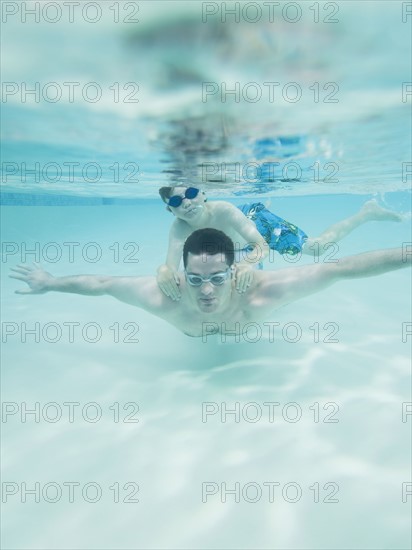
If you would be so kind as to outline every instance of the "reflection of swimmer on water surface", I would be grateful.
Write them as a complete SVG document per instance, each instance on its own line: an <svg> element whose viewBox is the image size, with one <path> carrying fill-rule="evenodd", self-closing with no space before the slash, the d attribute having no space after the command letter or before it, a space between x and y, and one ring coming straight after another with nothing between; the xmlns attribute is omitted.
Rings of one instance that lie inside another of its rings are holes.
<svg viewBox="0 0 412 550"><path fill-rule="evenodd" d="M297 254L301 252L306 255L317 256L326 252L328 244L338 242L361 224L371 221L401 221L400 215L382 208L373 200L367 202L358 213L331 226L316 238L312 238L296 226L272 213L261 203L244 204L238 207L226 201L207 201L205 193L194 187L179 186L173 187L163 187L158 191L162 199L167 205L167 209L176 217L171 227L166 262L159 267L157 278L159 286L163 292L174 300L180 299L179 280L178 269L181 261L184 242L193 231L210 227L222 231L230 237L239 251L237 255L237 268L236 289L240 292L245 292L252 282L254 275L252 267L261 263L272 249L281 254Z"/></svg>
<svg viewBox="0 0 412 550"><path fill-rule="evenodd" d="M110 295L121 301L143 309L164 320L190 336L203 336L206 329L217 325L222 333L232 333L237 327L266 318L275 310L294 301L320 291L341 280L374 276L405 267L412 262L412 253L410 249L391 249L375 251L342 258L336 263L320 263L271 271L256 271L247 293L237 293L235 286L237 267L234 261L235 255L233 241L222 232L214 229L201 229L192 233L185 243L183 253L184 272L178 273L181 296L180 301L173 301L161 291L154 276L144 277L118 277L94 275L82 275L62 277L55 277L36 265L32 267L21 265L14 268L11 277L26 282L30 288L15 292L19 294L41 294L51 291L80 294L90 296Z"/></svg>

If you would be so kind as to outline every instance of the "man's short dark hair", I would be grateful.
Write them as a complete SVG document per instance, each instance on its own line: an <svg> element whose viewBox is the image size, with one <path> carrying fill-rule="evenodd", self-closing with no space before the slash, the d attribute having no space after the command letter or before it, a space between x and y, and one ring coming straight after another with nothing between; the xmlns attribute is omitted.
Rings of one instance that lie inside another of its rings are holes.
<svg viewBox="0 0 412 550"><path fill-rule="evenodd" d="M222 231L211 228L195 230L187 239L185 242L183 250L183 259L184 267L186 268L189 253L196 255L205 254L211 255L220 254L225 254L226 263L230 266L234 263L234 245L232 240L224 233Z"/></svg>

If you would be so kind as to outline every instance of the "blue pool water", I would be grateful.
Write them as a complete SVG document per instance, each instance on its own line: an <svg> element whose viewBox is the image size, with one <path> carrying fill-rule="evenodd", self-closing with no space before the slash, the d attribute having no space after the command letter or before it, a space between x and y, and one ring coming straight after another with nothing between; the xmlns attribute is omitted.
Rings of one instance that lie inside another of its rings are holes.
<svg viewBox="0 0 412 550"><path fill-rule="evenodd" d="M156 317L107 297L94 298L53 293L24 297L13 293L23 284L7 277L9 268L23 261L38 261L54 275L89 273L133 276L153 274L165 257L171 217L156 194L159 186L190 182L206 189L210 198L241 204L249 200L271 200L271 210L315 236L335 222L356 213L370 197L404 216L403 222L369 222L340 242L337 257L411 243L410 154L411 144L410 97L402 98L402 82L410 82L410 26L402 22L402 2L338 2L337 24L313 23L312 2L301 2L302 20L292 25L278 15L275 23L217 25L212 18L202 24L200 2L138 2L140 24L115 24L107 3L101 2L102 18L97 24L21 20L13 15L3 24L4 80L21 88L3 103L2 188L2 336L3 548L32 549L403 549L410 548L411 415L405 414L411 401L411 278L407 269L368 279L343 282L272 313L273 333L264 324L258 339L252 331L245 337L191 339ZM219 93L202 102L201 89L204 81L234 86L236 82L296 82L303 89L301 101L222 102ZM69 82L98 82L104 92L101 101L22 101L21 83ZM113 83L139 82L139 103L113 102ZM314 82L320 82L320 98L333 91L323 84L338 83L337 103L314 102ZM281 257L272 257L264 269L290 267ZM23 501L24 485L39 492ZM224 485L238 493L222 499ZM237 413L221 420L224 407ZM321 16L331 9L319 2ZM38 417L23 412L38 407ZM304 256L296 265L314 261Z"/></svg>

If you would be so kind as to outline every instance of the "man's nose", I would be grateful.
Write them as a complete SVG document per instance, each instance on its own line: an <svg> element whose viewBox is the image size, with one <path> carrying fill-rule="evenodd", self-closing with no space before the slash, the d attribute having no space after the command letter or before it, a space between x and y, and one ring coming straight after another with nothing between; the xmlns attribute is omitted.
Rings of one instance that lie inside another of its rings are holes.
<svg viewBox="0 0 412 550"><path fill-rule="evenodd" d="M191 200L185 197L182 200L182 204L184 208L188 208L190 205Z"/></svg>
<svg viewBox="0 0 412 550"><path fill-rule="evenodd" d="M213 293L213 286L211 282L210 281L202 283L201 288L201 294L207 296Z"/></svg>

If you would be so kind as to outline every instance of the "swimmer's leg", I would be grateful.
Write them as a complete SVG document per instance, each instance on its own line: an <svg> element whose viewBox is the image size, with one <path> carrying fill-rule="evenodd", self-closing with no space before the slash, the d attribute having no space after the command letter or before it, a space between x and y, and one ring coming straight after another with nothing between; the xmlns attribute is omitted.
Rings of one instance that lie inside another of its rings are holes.
<svg viewBox="0 0 412 550"><path fill-rule="evenodd" d="M317 237L309 237L305 243L301 253L309 255L321 255L325 253L328 248L326 245L329 243L334 243L338 242L358 227L363 224L370 221L394 221L399 222L403 220L402 216L390 210L385 209L380 206L374 198L366 202L362 207L358 213L335 224L326 229L322 234Z"/></svg>

